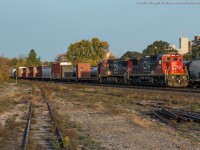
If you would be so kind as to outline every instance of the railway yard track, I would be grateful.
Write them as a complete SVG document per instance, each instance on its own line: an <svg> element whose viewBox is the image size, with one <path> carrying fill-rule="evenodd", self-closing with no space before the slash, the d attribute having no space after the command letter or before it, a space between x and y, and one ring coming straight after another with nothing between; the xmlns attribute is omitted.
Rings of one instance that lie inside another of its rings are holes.
<svg viewBox="0 0 200 150"><path fill-rule="evenodd" d="M39 80L35 80L35 81L44 83L49 82L57 83L61 84L65 84L80 85L92 86L103 87L111 87L124 89L128 89L145 90L160 91L167 92L184 93L196 94L200 94L200 88L195 88L189 87L183 88L179 88L161 87L153 86L149 86L141 85L143 86L133 85L123 85L125 84L120 85L115 83L104 83L106 84L100 83L84 82L75 82L59 81L45 80L47 81Z"/></svg>
<svg viewBox="0 0 200 150"><path fill-rule="evenodd" d="M46 149L50 150L61 149L63 148L63 142L61 134L59 129L55 121L54 116L47 98L44 93L40 87L37 87L37 88L33 90L36 90L38 95L33 95L34 97L36 96L36 98L30 105L28 120L25 131L22 147L23 150L30 149Z"/></svg>
<svg viewBox="0 0 200 150"><path fill-rule="evenodd" d="M199 108L198 93L188 94L168 92L162 92L165 90L154 90L158 87L152 87L148 88L144 86L135 89L130 86L116 85L109 85L60 82L50 82L34 81L28 81L29 90L26 97L22 97L23 103L25 98L27 99L23 112L22 121L23 125L20 129L21 133L19 137L24 138L19 141L19 147L21 146L23 150L38 149L64 149L66 146L66 138L70 139L67 144L67 148L72 149L89 147L93 149L93 141L87 138L90 136L96 140L102 139L101 140L98 147L107 142L108 144L112 143L114 145L102 145L100 149L106 147L120 149L118 143L121 142L126 143L127 147L138 146L141 150L140 143L135 143L138 139L138 135L143 135L140 140L143 141L144 137L154 138L159 141L154 143L162 143L163 141L159 137L165 137L165 141L169 142L168 144L164 144L167 148L173 137L176 133L178 141L174 142L182 148L179 142L181 138L181 143L193 141L196 144L200 144L200 115ZM121 135L121 130L124 131L125 140L117 138ZM139 134L133 139L129 138L137 133ZM164 146L159 144L158 144L159 149ZM92 143L88 147L88 142ZM124 146L120 145L122 150ZM193 90L197 91L200 89L195 89ZM104 137L103 133L107 133ZM29 110L26 109L29 105ZM150 142L153 143L154 139ZM105 126L108 121L109 123ZM173 150L174 146L171 147Z"/></svg>
<svg viewBox="0 0 200 150"><path fill-rule="evenodd" d="M127 85L121 85L109 83L105 84L95 83L87 83L81 82L83 83L69 82L63 82L57 81L58 83L65 84L70 84L83 85L94 86L107 87L122 88L129 89L146 90L161 91L181 93L199 94L200 94L200 88L195 89L190 87L184 88L176 88L164 87L148 86L143 86Z"/></svg>
<svg viewBox="0 0 200 150"><path fill-rule="evenodd" d="M156 101L158 102L152 101L142 101L138 102L132 102L135 103L137 105L139 105L145 108L149 108L144 114L165 124L180 132L184 136L196 139L199 141L200 135L200 111L188 110L187 109L175 108L171 103L167 102L162 102Z"/></svg>

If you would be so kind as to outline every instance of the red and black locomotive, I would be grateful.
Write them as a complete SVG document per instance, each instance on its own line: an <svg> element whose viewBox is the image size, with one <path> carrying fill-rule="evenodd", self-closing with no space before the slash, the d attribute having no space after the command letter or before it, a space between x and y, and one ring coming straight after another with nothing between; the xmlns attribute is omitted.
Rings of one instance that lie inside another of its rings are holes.
<svg viewBox="0 0 200 150"><path fill-rule="evenodd" d="M163 55L155 56L147 56L143 58L139 61L136 59L131 59L119 60L121 59L115 60L105 60L99 64L99 81L101 82L105 82L114 81L118 83L122 83L140 85L150 85L148 84L155 85L163 86L178 87L186 87L188 84L188 77L185 64L183 62L183 56L179 54L161 54Z"/></svg>

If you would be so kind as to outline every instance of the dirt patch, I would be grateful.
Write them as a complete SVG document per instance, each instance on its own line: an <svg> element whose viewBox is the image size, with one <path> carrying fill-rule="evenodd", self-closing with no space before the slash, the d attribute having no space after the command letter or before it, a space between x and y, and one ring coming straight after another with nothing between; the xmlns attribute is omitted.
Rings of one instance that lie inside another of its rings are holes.
<svg viewBox="0 0 200 150"><path fill-rule="evenodd" d="M1 127L0 134L0 145L1 149L21 149L21 145L24 131L26 123L29 101L31 97L30 95L31 91L29 85L25 85L10 83L4 83L1 85L0 96L0 129Z"/></svg>

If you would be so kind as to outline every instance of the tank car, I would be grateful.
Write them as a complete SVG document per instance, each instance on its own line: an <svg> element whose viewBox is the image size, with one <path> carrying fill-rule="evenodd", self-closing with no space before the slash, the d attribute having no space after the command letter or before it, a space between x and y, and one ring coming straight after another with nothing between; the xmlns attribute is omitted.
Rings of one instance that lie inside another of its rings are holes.
<svg viewBox="0 0 200 150"><path fill-rule="evenodd" d="M193 60L189 62L186 63L188 71L188 72L190 79L190 85L194 87L195 88L200 87L200 59L196 59L198 60Z"/></svg>

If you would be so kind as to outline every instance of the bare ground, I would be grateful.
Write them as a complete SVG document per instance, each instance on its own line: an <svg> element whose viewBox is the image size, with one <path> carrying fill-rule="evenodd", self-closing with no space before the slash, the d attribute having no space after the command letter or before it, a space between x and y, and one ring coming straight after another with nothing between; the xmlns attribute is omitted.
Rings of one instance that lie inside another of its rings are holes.
<svg viewBox="0 0 200 150"><path fill-rule="evenodd" d="M28 110L28 102L30 99L30 93L31 91L30 86L26 85L17 85L14 83L6 83L8 82L1 84L0 89L0 128L1 126L0 133L0 145L1 149L21 149L22 140L25 126L26 122L26 118Z"/></svg>
<svg viewBox="0 0 200 150"><path fill-rule="evenodd" d="M61 120L66 120L66 117L76 124L76 128L80 128L82 133L90 134L93 139L98 142L101 143L102 149L122 150L127 149L127 150L150 149L161 149L165 150L172 149L200 149L199 134L199 128L189 133L193 136L188 135L188 131L180 132L173 128L168 126L157 119L151 117L145 114L152 108L146 108L136 105L131 101L146 100L163 100L178 104L180 101L180 107L184 107L188 104L195 104L199 102L197 95L192 97L191 95L173 95L162 93L157 93L153 92L118 89L116 90L112 88L65 85L52 84L50 83L43 87L46 91L48 97L55 112L59 114ZM31 90L29 85L6 83L0 86L0 119L1 123L0 138L0 143L1 149L19 149L21 142L28 110L28 103L31 98ZM84 147L79 144L76 149L84 149ZM196 133L196 139L193 133Z"/></svg>
<svg viewBox="0 0 200 150"><path fill-rule="evenodd" d="M59 112L60 116L69 116L71 120L81 125L82 129L86 132L90 134L95 140L100 142L105 147L108 149L117 149L121 150L125 149L129 150L148 149L160 149L164 150L173 149L200 149L200 144L198 140L183 135L177 131L173 128L166 125L148 116L144 116L142 113L144 110L140 111L141 107L131 106L124 106L108 101L117 101L122 95L119 93L108 93L109 88L83 87L73 87L69 85L58 89L59 93L51 93L51 102L55 108L54 109ZM111 94L114 97L110 97ZM123 90L120 92L123 93Z"/></svg>

